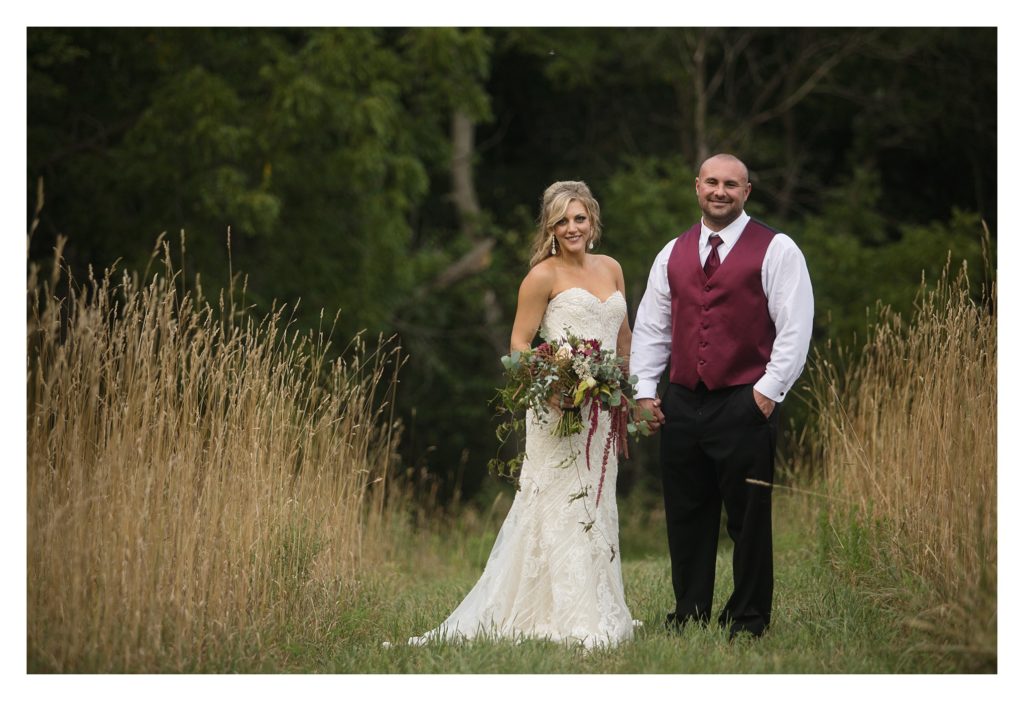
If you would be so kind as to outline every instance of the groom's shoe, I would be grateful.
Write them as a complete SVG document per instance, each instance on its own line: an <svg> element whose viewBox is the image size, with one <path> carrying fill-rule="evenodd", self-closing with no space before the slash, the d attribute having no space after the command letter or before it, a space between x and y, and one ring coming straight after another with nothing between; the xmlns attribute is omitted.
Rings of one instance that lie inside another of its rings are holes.
<svg viewBox="0 0 1024 712"><path fill-rule="evenodd" d="M768 627L768 622L759 614L749 614L740 618L734 618L724 609L718 618L718 623L721 628L728 631L728 641L732 641L738 636L748 634L755 639L760 638L764 635Z"/></svg>
<svg viewBox="0 0 1024 712"><path fill-rule="evenodd" d="M739 636L748 635L755 639L761 638L767 632L767 627L762 621L758 621L748 624L744 624L733 622L729 627L728 640L731 642Z"/></svg>
<svg viewBox="0 0 1024 712"><path fill-rule="evenodd" d="M695 615L681 615L674 611L668 613L664 625L669 632L677 633L681 632L686 625L692 623L703 626L707 626L708 620Z"/></svg>
<svg viewBox="0 0 1024 712"><path fill-rule="evenodd" d="M676 614L674 611L668 613L663 626L670 632L680 632L683 624L676 618Z"/></svg>

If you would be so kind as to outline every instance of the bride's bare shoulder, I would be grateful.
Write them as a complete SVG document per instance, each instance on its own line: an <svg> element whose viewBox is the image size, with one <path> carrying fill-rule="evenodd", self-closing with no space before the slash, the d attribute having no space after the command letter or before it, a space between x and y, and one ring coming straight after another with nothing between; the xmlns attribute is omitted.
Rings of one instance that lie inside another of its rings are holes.
<svg viewBox="0 0 1024 712"><path fill-rule="evenodd" d="M598 258L601 269L618 281L619 281L623 274L621 266L618 261L610 256L601 254L603 255L593 255Z"/></svg>
<svg viewBox="0 0 1024 712"><path fill-rule="evenodd" d="M525 289L531 292L550 292L554 285L557 276L555 267L550 260L545 260L532 267L523 280L519 290L521 291Z"/></svg>

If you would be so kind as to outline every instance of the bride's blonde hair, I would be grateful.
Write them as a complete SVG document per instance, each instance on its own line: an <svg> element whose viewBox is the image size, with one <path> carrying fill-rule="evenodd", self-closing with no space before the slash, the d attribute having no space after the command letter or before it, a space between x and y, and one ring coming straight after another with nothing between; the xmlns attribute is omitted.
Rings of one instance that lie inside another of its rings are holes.
<svg viewBox="0 0 1024 712"><path fill-rule="evenodd" d="M581 202L588 214L593 229L589 241L595 245L599 243L602 230L600 215L600 207L587 185L581 181L559 181L549 186L543 193L537 231L535 235L531 249L530 268L551 256L554 225L566 215L569 203L575 199ZM556 255L558 248L556 242Z"/></svg>

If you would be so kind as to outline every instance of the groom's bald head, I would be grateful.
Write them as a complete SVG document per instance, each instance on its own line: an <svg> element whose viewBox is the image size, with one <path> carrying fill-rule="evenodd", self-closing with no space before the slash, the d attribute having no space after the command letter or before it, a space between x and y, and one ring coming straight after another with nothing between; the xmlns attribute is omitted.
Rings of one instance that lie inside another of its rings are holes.
<svg viewBox="0 0 1024 712"><path fill-rule="evenodd" d="M734 155L725 153L720 153L709 157L701 164L698 173L698 178L704 171L706 166L712 163L733 163L742 170L742 174L745 182L749 182L749 172L745 164Z"/></svg>

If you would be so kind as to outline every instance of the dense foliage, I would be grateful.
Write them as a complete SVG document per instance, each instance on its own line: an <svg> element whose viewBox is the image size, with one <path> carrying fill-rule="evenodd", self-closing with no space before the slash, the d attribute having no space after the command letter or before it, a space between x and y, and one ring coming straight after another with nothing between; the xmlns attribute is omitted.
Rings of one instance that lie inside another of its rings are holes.
<svg viewBox="0 0 1024 712"><path fill-rule="evenodd" d="M635 313L654 253L699 216L691 185L700 158L724 150L746 159L755 185L748 211L794 237L807 256L817 300L816 338L848 337L866 326L865 312L881 299L908 310L923 274L934 281L948 257L978 265L982 219L996 233L996 30L991 28L489 29L442 28L264 29L31 28L28 32L28 215L34 215L38 180L44 180L46 205L28 257L45 261L58 234L69 235L65 256L76 273L114 263L143 271L158 235L166 233L177 251L183 230L186 279L200 271L207 295L228 284L231 271L248 274L246 302L263 311L276 302L301 303L296 318L307 327L340 312L336 333L342 345L360 329L399 333L408 358L398 399L407 464L475 490L496 445L488 401L497 387L539 195L555 179L584 179L603 205L606 251L623 263L631 311ZM642 451L631 462L639 472L646 462Z"/></svg>

